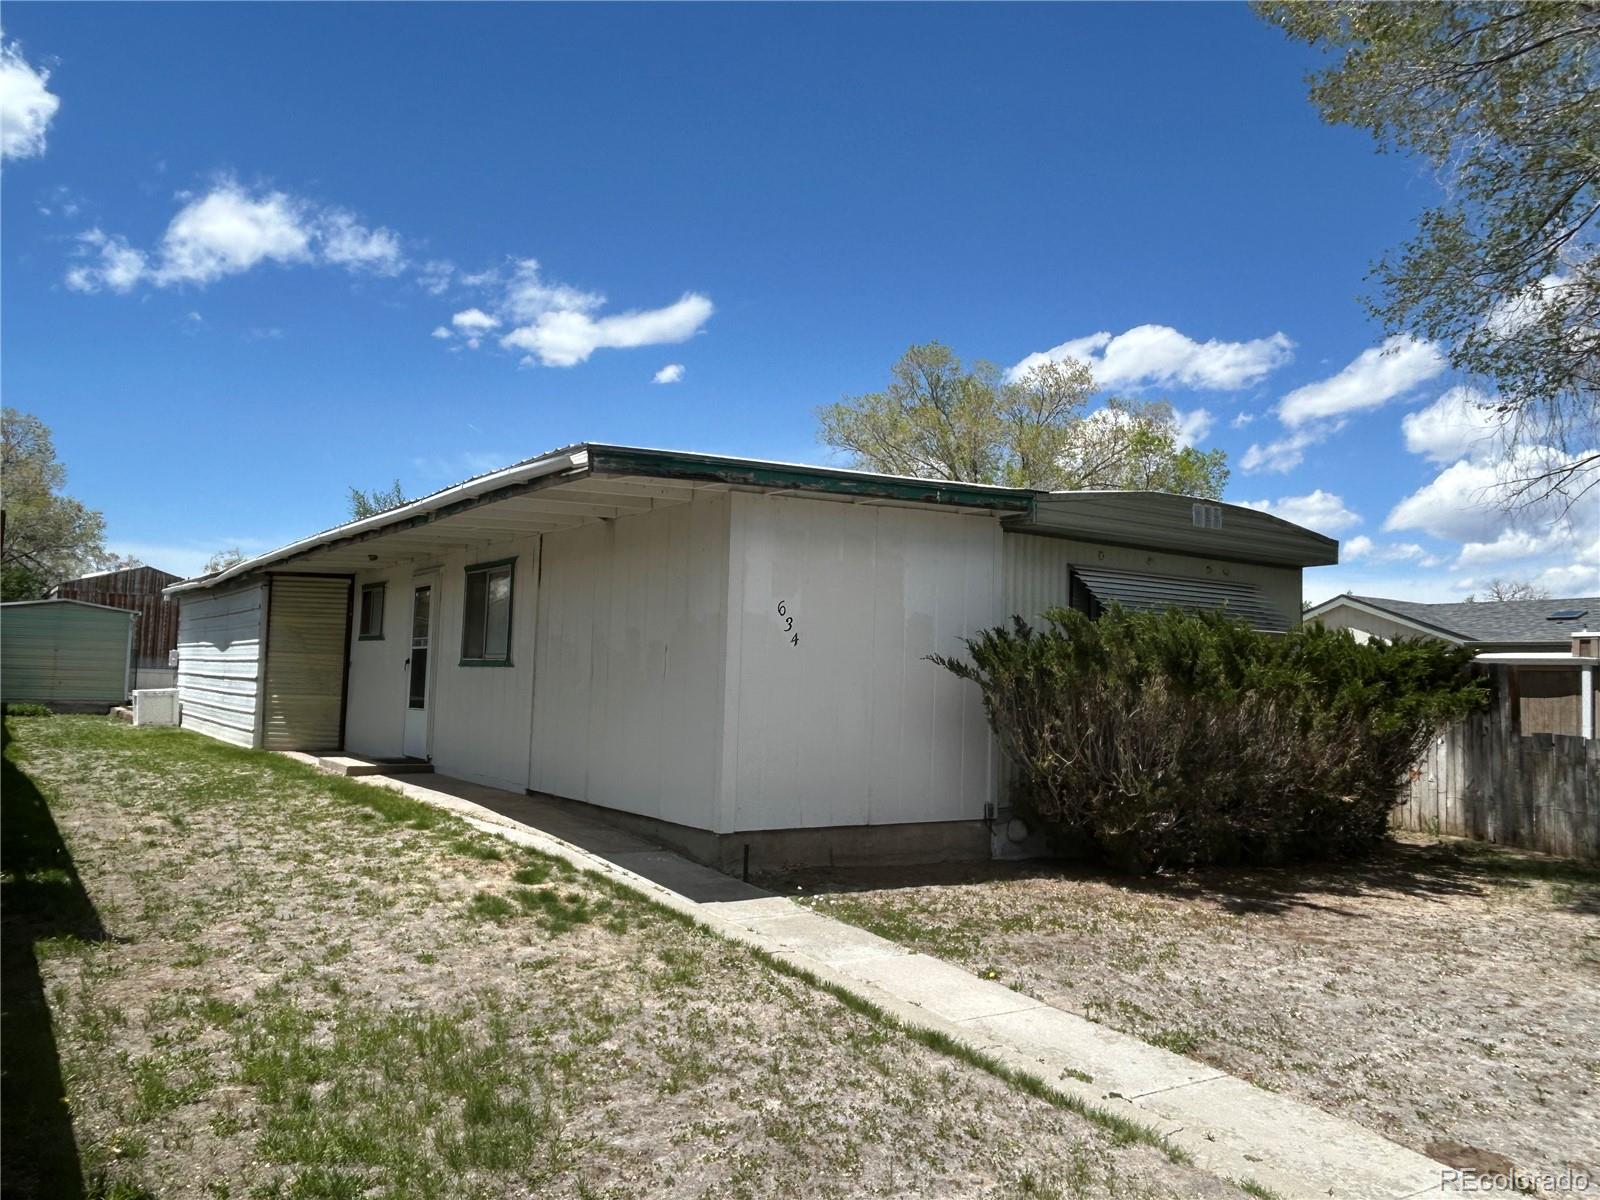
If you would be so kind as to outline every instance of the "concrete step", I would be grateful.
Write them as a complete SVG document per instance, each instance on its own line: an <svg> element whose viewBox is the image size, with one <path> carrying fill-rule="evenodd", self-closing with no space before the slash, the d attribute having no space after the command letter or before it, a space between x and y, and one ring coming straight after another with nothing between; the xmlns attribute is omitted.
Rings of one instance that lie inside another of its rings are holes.
<svg viewBox="0 0 1600 1200"><path fill-rule="evenodd" d="M353 777L379 775L406 774L431 774L434 768L430 762L414 758L388 758L368 759L342 755L317 757L316 764L319 769L329 773Z"/></svg>

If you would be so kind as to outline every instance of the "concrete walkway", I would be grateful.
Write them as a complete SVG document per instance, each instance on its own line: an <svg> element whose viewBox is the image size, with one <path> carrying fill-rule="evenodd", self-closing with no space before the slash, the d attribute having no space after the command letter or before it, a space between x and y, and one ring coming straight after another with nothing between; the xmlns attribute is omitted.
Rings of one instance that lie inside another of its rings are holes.
<svg viewBox="0 0 1600 1200"><path fill-rule="evenodd" d="M1038 1077L1058 1092L1153 1128L1190 1153L1203 1169L1231 1179L1252 1180L1294 1200L1392 1200L1443 1192L1446 1167L1352 1123L1077 1016L737 880L641 838L612 828L566 802L522 795L439 776L374 775L364 779L453 812L483 830L616 879L723 936L757 947L827 983L871 1002L908 1026L938 1032L1015 1070Z"/></svg>

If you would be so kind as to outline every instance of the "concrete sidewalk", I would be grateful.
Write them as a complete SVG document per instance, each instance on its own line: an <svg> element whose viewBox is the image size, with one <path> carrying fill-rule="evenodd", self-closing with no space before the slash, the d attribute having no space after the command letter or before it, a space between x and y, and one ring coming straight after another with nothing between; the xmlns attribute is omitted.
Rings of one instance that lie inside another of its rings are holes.
<svg viewBox="0 0 1600 1200"><path fill-rule="evenodd" d="M1009 1067L1041 1079L1058 1092L1156 1129L1212 1173L1238 1180L1252 1180L1295 1200L1393 1200L1456 1190L1443 1185L1446 1167L1362 1127L1049 1005L730 877L608 825L562 801L531 797L439 776L374 775L364 779L456 813L480 829L614 878L728 938L748 944L881 1008L909 1026L940 1033Z"/></svg>

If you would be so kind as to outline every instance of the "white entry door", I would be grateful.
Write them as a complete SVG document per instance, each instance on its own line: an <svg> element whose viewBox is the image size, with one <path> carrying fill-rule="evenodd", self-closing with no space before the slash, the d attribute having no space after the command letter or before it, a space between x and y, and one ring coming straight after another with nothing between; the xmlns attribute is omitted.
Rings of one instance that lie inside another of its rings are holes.
<svg viewBox="0 0 1600 1200"><path fill-rule="evenodd" d="M403 740L403 752L407 757L429 758L429 706L433 668L431 648L434 619L435 585L433 579L425 580L413 580L412 592L409 657L406 662L407 703Z"/></svg>

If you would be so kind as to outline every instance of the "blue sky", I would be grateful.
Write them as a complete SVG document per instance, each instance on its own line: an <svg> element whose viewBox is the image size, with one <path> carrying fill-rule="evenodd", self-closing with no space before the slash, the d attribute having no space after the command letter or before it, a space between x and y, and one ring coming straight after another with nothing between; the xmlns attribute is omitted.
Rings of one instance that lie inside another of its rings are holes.
<svg viewBox="0 0 1600 1200"><path fill-rule="evenodd" d="M259 551L344 519L346 488L400 481L411 496L569 441L606 440L816 462L815 406L878 387L907 344L934 339L1009 367L1050 352L1088 357L1108 390L1172 400L1199 444L1227 449L1234 471L1226 498L1272 508L1345 541L1346 563L1307 574L1308 599L1344 590L1446 600L1497 577L1539 580L1558 593L1600 590L1600 557L1589 513L1510 519L1482 497L1490 456L1473 404L1484 385L1452 376L1434 347L1386 340L1358 303L1370 262L1406 236L1437 190L1429 170L1317 119L1302 79L1315 60L1239 6L9 5L0 86L5 138L0 332L4 399L52 426L73 494L107 513L112 547L184 572L224 545Z"/></svg>

